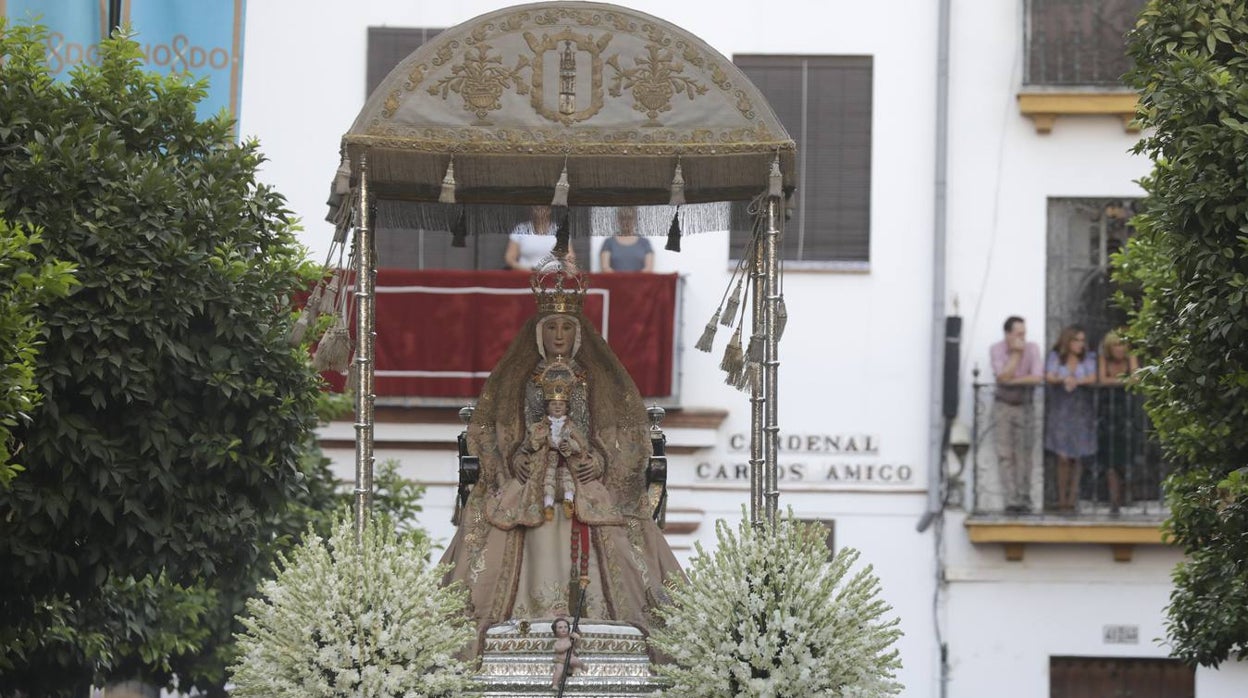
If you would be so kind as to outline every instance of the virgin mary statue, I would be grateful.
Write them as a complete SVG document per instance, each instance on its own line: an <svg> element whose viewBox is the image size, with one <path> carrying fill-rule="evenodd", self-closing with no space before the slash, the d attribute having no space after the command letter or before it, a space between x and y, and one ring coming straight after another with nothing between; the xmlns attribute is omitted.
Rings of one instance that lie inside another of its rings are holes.
<svg viewBox="0 0 1248 698"><path fill-rule="evenodd" d="M480 459L480 476L465 505L459 527L441 562L451 566L444 583L462 582L470 592L468 612L477 621L478 639L471 653L479 653L481 641L490 625L513 620L549 620L581 610L585 620L623 621L648 632L655 622L654 607L665 602L665 584L682 576L679 566L652 517L644 476L651 452L647 417L638 389L616 356L582 312L586 281L570 264L556 258L535 270L531 282L538 308L488 377L468 426L468 451ZM574 478L575 502L550 516L541 496L542 486L525 486L532 478L543 479L548 458L559 458ZM549 364L564 376L563 410L572 428L547 428L548 404L542 389ZM588 449L529 443L557 432L584 434Z"/></svg>

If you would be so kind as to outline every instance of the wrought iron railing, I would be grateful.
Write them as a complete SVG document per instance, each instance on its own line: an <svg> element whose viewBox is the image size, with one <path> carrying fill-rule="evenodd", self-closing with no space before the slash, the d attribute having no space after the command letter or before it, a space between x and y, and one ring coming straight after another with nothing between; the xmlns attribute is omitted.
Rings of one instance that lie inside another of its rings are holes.
<svg viewBox="0 0 1248 698"><path fill-rule="evenodd" d="M1138 395L1114 386L1083 386L1076 388L1080 409L1055 409L1056 400L1045 398L1063 386L1039 386L1003 392L993 383L974 383L974 405L967 479L970 497L968 509L974 514L1034 517L1039 515L1097 519L1130 518L1160 520L1166 516L1161 484L1169 472ZM1058 441L1081 443L1083 455L1073 460L1074 467L1061 463L1053 448ZM1061 475L1073 480L1073 495L1059 500Z"/></svg>
<svg viewBox="0 0 1248 698"><path fill-rule="evenodd" d="M1025 84L1033 86L1095 86L1124 88L1121 77L1131 66L1125 50L1127 33L1133 26L1146 0L1026 0L1026 67Z"/></svg>

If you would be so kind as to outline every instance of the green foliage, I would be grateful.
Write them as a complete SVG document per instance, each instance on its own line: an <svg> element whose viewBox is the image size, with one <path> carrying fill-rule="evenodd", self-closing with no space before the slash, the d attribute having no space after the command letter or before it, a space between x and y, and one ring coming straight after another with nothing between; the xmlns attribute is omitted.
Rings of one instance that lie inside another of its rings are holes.
<svg viewBox="0 0 1248 698"><path fill-rule="evenodd" d="M1135 149L1154 160L1154 171L1141 182L1148 194L1144 213L1135 220L1137 233L1118 260L1117 281L1141 289L1140 300L1133 303L1129 339L1146 360L1139 387L1146 397L1146 408L1177 471L1166 484L1171 515L1166 530L1188 557L1176 570L1167 623L1175 655L1191 663L1215 666L1229 657L1248 658L1248 495L1238 471L1248 463L1248 291L1248 6L1243 0L1152 0L1144 11L1128 45L1135 64L1126 81L1140 92L1139 122L1150 131Z"/></svg>
<svg viewBox="0 0 1248 698"><path fill-rule="evenodd" d="M367 525L358 544L350 517L340 515L327 542L313 532L282 564L276 580L263 584L262 597L249 601L244 633L240 639L241 657L231 672L236 698L394 698L412 696L470 696L472 666L456 657L476 632L464 611L468 598L462 586L442 587L444 568L429 563L430 549L425 537L399 535L385 516Z"/></svg>
<svg viewBox="0 0 1248 698"><path fill-rule="evenodd" d="M35 358L44 340L41 334L42 324L34 312L37 305L53 298L66 295L74 283L72 265L61 262L40 260L35 253L42 241L38 231L28 235L22 228L10 226L0 215L0 491L4 490L22 468L15 458L12 431L21 422L25 422L40 398L35 381Z"/></svg>
<svg viewBox="0 0 1248 698"><path fill-rule="evenodd" d="M278 552L298 541L312 512L332 506L332 482L312 440L320 385L302 350L288 346L292 289L302 288L309 274L285 200L255 178L263 159L255 142L236 143L228 119L196 120L204 87L141 71L139 46L121 37L101 43L99 66L79 65L68 83L53 82L45 65L46 37L41 29L0 24L0 217L7 226L43 230L39 256L74 266L79 284L67 297L47 301L36 310L46 340L34 372L43 401L15 431L25 470L0 497L0 624L7 636L0 650L0 695L81 695L86 681L137 678L221 692L233 648L234 619Z"/></svg>
<svg viewBox="0 0 1248 698"><path fill-rule="evenodd" d="M668 694L692 698L845 696L866 697L895 695L902 687L893 679L900 664L894 643L901 635L896 619L884 620L891 609L879 596L879 582L869 566L850 576L850 570L858 560L858 551L844 549L829 561L824 528L792 519L791 513L776 524L752 527L744 516L735 536L725 521L717 522L718 546L710 556L699 545L686 582L675 587L671 604L658 608L665 624L651 634L654 645L673 659L673 664L659 666L658 672L674 684Z"/></svg>

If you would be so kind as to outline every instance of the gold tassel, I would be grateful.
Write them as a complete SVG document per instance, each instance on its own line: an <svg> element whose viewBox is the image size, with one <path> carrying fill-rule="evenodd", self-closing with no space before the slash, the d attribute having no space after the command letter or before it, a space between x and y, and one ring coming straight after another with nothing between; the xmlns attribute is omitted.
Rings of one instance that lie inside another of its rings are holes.
<svg viewBox="0 0 1248 698"><path fill-rule="evenodd" d="M351 168L349 158L344 154L340 160L340 165L336 172L333 188L333 193L338 196L345 196L350 190L350 184Z"/></svg>
<svg viewBox="0 0 1248 698"><path fill-rule="evenodd" d="M782 196L783 188L783 177L780 168L778 151L770 168L768 188L768 197L778 198Z"/></svg>
<svg viewBox="0 0 1248 698"><path fill-rule="evenodd" d="M568 175L566 159L563 168L555 188L554 195L551 202L551 206L556 207L568 207L568 196L570 187Z"/></svg>
<svg viewBox="0 0 1248 698"><path fill-rule="evenodd" d="M706 326L699 340L695 345L696 350L708 353L712 350L713 343L721 310L717 309Z"/></svg>
<svg viewBox="0 0 1248 698"><path fill-rule="evenodd" d="M350 189L350 178L351 172L349 159L344 153L340 160L340 165L331 184L330 193L327 200L327 205L331 207L331 212L327 220L332 221L334 211L339 208Z"/></svg>
<svg viewBox="0 0 1248 698"><path fill-rule="evenodd" d="M781 294L778 301L775 319L776 331L776 336L777 342L783 336L785 328L787 324L787 309L783 294Z"/></svg>
<svg viewBox="0 0 1248 698"><path fill-rule="evenodd" d="M305 306L301 311L288 336L288 344L292 347L296 347L301 344L306 334L311 321L309 317L310 313L310 309Z"/></svg>
<svg viewBox="0 0 1248 698"><path fill-rule="evenodd" d="M337 296L340 289L340 276L336 270L325 287L325 292L321 297L318 309L318 314L335 313L337 305Z"/></svg>
<svg viewBox="0 0 1248 698"><path fill-rule="evenodd" d="M668 233L665 249L669 251L680 252L681 248L680 240L681 238L681 231L679 219L679 208L678 206L672 220Z"/></svg>
<svg viewBox="0 0 1248 698"><path fill-rule="evenodd" d="M745 367L740 376L736 387L745 392L751 392L754 386L757 385L761 377L761 364L754 362L747 362Z"/></svg>
<svg viewBox="0 0 1248 698"><path fill-rule="evenodd" d="M748 361L752 363L757 363L761 364L764 355L762 337L755 333L751 338L746 356L748 357Z"/></svg>
<svg viewBox="0 0 1248 698"><path fill-rule="evenodd" d="M326 371L342 372L347 369L351 351L350 335L343 319L339 317L334 327L330 328L322 338L313 357L313 368L319 372Z"/></svg>
<svg viewBox="0 0 1248 698"><path fill-rule="evenodd" d="M755 333L751 337L748 347L745 353L745 364L734 386L743 391L749 392L753 386L761 378L764 349L763 339L760 334Z"/></svg>
<svg viewBox="0 0 1248 698"><path fill-rule="evenodd" d="M679 159L676 165L673 179L671 184L670 191L669 205L674 206L684 205L686 202L684 191L685 182L683 177L682 168Z"/></svg>
<svg viewBox="0 0 1248 698"><path fill-rule="evenodd" d="M323 284L318 282L301 311L288 336L288 342L291 347L300 346L309 328L315 321L320 312Z"/></svg>
<svg viewBox="0 0 1248 698"><path fill-rule="evenodd" d="M456 200L455 195L456 183L454 175L454 160L452 156L448 165L441 187L439 198L439 203L448 204L455 204Z"/></svg>
<svg viewBox="0 0 1248 698"><path fill-rule="evenodd" d="M721 317L721 324L727 327L732 326L740 306L743 287L744 276L738 279L735 289L728 301L725 311Z"/></svg>
<svg viewBox="0 0 1248 698"><path fill-rule="evenodd" d="M741 339L741 328L738 327L727 346L722 360L720 366L721 370L725 371L730 377L735 377L737 373L743 369L744 361Z"/></svg>

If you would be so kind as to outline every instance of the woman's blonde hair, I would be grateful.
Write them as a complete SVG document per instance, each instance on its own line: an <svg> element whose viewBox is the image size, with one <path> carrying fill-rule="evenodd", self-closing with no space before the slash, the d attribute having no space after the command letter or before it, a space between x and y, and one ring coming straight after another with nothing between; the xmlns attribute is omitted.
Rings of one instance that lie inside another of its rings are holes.
<svg viewBox="0 0 1248 698"><path fill-rule="evenodd" d="M1126 347L1127 343L1117 331L1111 330L1104 335L1099 349L1101 356L1109 357L1109 348L1116 346L1122 346Z"/></svg>

